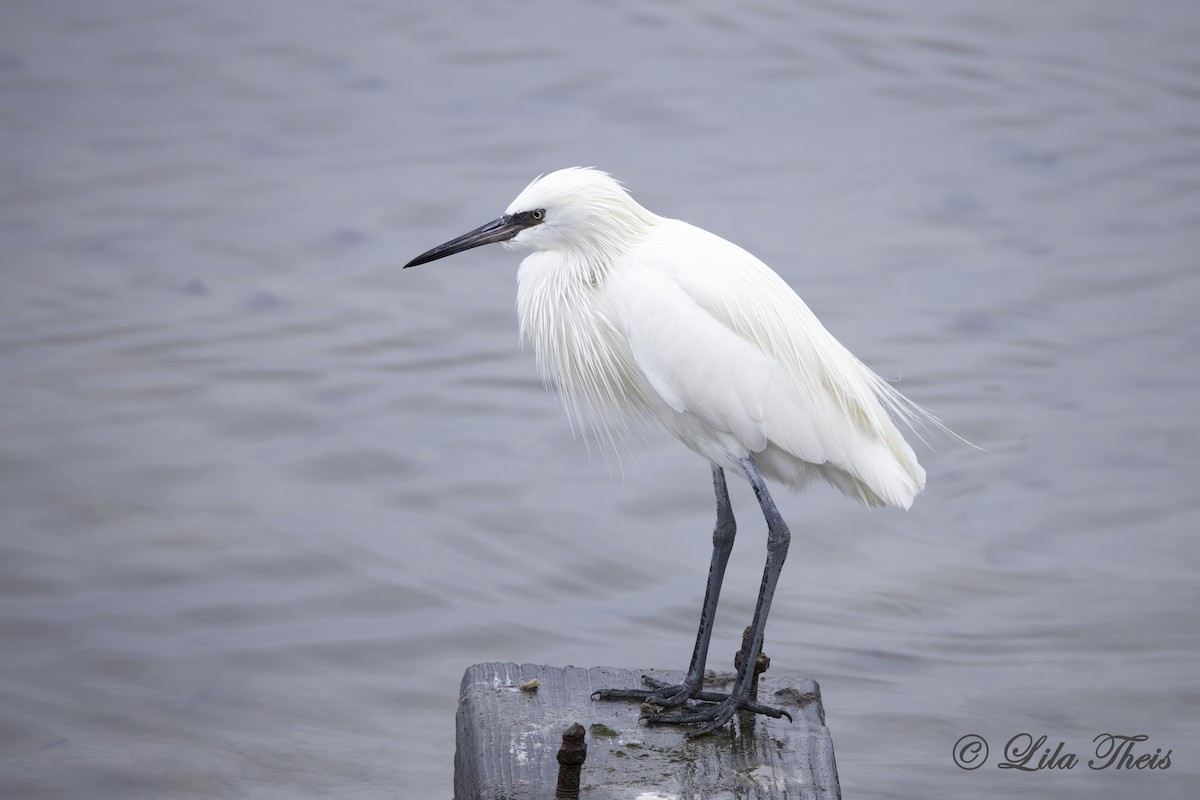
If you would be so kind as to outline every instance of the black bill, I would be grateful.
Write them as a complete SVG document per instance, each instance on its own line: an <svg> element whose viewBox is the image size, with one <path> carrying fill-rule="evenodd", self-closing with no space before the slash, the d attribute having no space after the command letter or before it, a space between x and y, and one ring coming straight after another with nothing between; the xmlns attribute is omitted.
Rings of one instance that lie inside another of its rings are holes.
<svg viewBox="0 0 1200 800"><path fill-rule="evenodd" d="M530 222L519 215L505 215L448 242L433 248L410 261L404 268L412 267L439 259L473 248L487 244L505 241L513 238L522 230L530 226Z"/></svg>

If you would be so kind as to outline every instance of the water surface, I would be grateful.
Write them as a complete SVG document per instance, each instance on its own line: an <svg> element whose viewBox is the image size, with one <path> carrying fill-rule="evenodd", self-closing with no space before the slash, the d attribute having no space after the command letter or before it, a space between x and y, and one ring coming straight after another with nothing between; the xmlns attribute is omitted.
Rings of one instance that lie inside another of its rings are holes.
<svg viewBox="0 0 1200 800"><path fill-rule="evenodd" d="M716 230L770 262L853 351L987 452L942 439L921 452L930 486L911 512L866 512L828 490L778 498L795 536L767 635L774 668L821 681L846 796L950 798L1006 796L1191 798L1200 779L1200 601L1198 369L1200 280L1200 12L1189 2L858 5L841 3L325 4L260 0L233 8L183 2L7 3L0 18L0 795L26 798L449 797L458 679L474 661L684 667L702 595L712 517L707 465L657 432L609 460L577 440L516 339L514 257L495 247L402 273L412 255L496 216L533 175L571 164L598 165L621 177L648 208ZM1025 731L1087 755L1097 733L1144 734L1173 756L1169 771L962 772L951 763L952 744L968 732L1001 744ZM750 491L732 487L741 525L711 657L727 661L751 612L765 545Z"/></svg>

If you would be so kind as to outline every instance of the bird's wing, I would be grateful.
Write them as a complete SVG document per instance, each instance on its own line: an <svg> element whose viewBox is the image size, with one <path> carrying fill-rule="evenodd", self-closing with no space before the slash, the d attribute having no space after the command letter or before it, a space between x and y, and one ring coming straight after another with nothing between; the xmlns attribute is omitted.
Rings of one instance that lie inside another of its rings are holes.
<svg viewBox="0 0 1200 800"><path fill-rule="evenodd" d="M865 484L880 499L907 507L924 485L924 472L884 407L905 400L836 341L789 286L754 256L715 235L678 221L668 221L667 236L653 237L633 254L631 268L623 271L619 305L634 359L655 391L678 413L693 413L718 430L728 432L753 453L773 445L810 464L833 466Z"/></svg>

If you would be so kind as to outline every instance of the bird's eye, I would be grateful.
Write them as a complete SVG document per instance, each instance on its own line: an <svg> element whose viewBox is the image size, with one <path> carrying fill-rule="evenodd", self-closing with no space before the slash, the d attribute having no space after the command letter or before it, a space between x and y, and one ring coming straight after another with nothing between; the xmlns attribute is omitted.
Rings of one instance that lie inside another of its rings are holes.
<svg viewBox="0 0 1200 800"><path fill-rule="evenodd" d="M533 211L529 214L533 220L539 222L544 219L545 213L543 209L538 209Z"/></svg>

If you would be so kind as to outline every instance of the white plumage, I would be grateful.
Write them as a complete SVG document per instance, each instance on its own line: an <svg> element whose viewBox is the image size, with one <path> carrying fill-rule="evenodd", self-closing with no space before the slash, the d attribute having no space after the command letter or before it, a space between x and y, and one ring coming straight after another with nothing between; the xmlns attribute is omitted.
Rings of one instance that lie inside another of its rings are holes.
<svg viewBox="0 0 1200 800"><path fill-rule="evenodd" d="M533 250L518 269L518 311L523 335L533 343L541 373L559 387L571 417L589 423L610 442L623 414L656 421L711 463L717 510L712 560L696 643L684 682L674 685L643 675L650 689L606 689L596 693L597 699L637 700L664 708L688 707L684 713L647 715L648 722L704 725L694 736L717 729L742 709L781 718L787 711L758 704L751 698L753 671L791 535L771 497L763 475L799 489L818 476L868 505L909 507L925 483L925 473L893 420L933 419L863 365L829 334L794 291L759 259L719 237L677 220L662 218L643 208L609 175L592 169L572 168L541 176L520 193L502 217L418 256L406 266L418 265L491 242ZM737 529L723 473L730 468L750 481L767 525L767 560L737 679L727 696L703 691L706 660L722 583Z"/></svg>
<svg viewBox="0 0 1200 800"><path fill-rule="evenodd" d="M680 221L657 216L636 203L617 181L597 170L572 167L534 180L509 206L507 215L542 209L545 219L504 242L506 247L534 249L519 267L517 304L522 333L532 342L540 368L560 389L569 412L577 419L589 417L607 437L620 412L656 420L694 451L715 464L739 472L738 461L753 454L764 474L797 490L818 476L868 505L895 505L907 509L925 485L925 473L888 411L907 420L926 415L854 357L821 324L797 294L759 259L720 237Z"/></svg>

